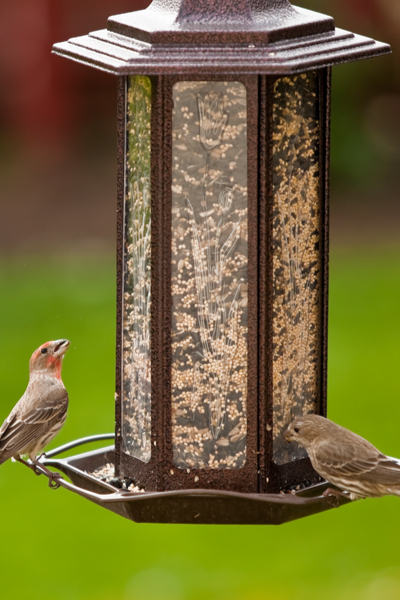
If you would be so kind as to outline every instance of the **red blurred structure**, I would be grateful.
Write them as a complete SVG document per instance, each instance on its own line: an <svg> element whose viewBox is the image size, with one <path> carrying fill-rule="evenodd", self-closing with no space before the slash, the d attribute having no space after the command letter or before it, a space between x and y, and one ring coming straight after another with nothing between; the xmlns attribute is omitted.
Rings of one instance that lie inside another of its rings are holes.
<svg viewBox="0 0 400 600"><path fill-rule="evenodd" d="M106 27L107 16L146 8L151 0L0 0L0 174L1 180L0 207L0 252L28 252L65 248L91 247L89 242L114 244L114 216L116 141L116 79L50 54L53 43ZM293 4L332 15L342 27L378 39L383 39L392 45L393 55L386 61L372 61L367 65L368 75L347 87L346 68L339 68L335 81L336 130L332 164L337 180L346 181L349 172L356 186L369 172L376 173L376 154L382 155L385 188L399 190L399 92L400 0L292 0ZM356 130L360 131L364 121L369 133L349 146L348 128L356 116L358 120ZM368 135L379 148L379 153L368 154ZM398 191L388 193L397 207ZM395 222L390 211L381 210L380 215L388 214L390 223ZM18 223L18 227L11 227L9 223Z"/></svg>
<svg viewBox="0 0 400 600"><path fill-rule="evenodd" d="M346 2L346 6L357 15L362 17L366 19L380 19L382 15L379 4L379 0L351 0ZM344 5L344 2L341 3Z"/></svg>
<svg viewBox="0 0 400 600"><path fill-rule="evenodd" d="M340 0L337 3L344 15L348 14L348 18L358 23L369 24L371 29L384 35L389 39L392 44L398 45L400 40L399 36L400 24L400 3L395 0Z"/></svg>
<svg viewBox="0 0 400 600"><path fill-rule="evenodd" d="M0 127L20 143L38 151L41 146L60 147L67 142L71 131L85 116L85 91L93 82L87 71L51 56L51 47L54 42L86 32L88 28L105 28L108 14L142 9L148 6L150 0L88 0L84 2L76 0L13 0L10 2L3 1L0 6L0 34L2 41L2 51L0 55ZM111 90L113 82L105 78L103 84Z"/></svg>
<svg viewBox="0 0 400 600"><path fill-rule="evenodd" d="M81 128L83 122L94 121L104 113L105 105L109 108L108 99L114 101L115 87L113 79L87 71L51 55L52 44L58 41L83 34L89 30L105 28L108 15L144 9L150 4L150 0L31 0L4 0L0 5L0 34L2 41L2 51L0 55L0 128L10 139L17 140L20 149L27 148L39 153L41 148L60 149L68 146L72 135ZM341 13L341 22L356 31L361 20L367 35L386 39L395 47L399 44L400 14L400 2L392 0L335 0L323 6L316 0L299 0L299 5L309 7L322 12ZM95 106L93 104L93 86L97 90Z"/></svg>

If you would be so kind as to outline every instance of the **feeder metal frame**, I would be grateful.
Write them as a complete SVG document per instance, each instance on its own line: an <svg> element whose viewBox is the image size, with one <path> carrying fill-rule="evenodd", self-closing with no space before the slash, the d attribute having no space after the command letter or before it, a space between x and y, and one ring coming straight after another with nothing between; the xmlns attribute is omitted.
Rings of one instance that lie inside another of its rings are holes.
<svg viewBox="0 0 400 600"><path fill-rule="evenodd" d="M388 45L336 28L332 18L293 6L286 0L154 0L147 10L109 17L107 28L55 45L52 52L118 76L117 307L116 414L116 447L63 460L44 459L44 464L59 468L85 489L110 492L111 487L82 472L100 460L113 460L118 476L135 476L135 484L147 488L145 493L128 499L126 493L113 492L112 500L73 490L108 508L135 520L149 522L255 523L280 523L347 502L323 498L306 499L303 492L281 495L275 493L304 482L316 483L320 480L307 458L280 466L273 463L272 435L266 434L273 427L272 394L272 129L272 89L277 78L314 70L319 76L319 160L322 245L321 252L321 374L318 412L326 416L327 366L329 175L331 66L391 52ZM247 88L249 213L249 276L248 443L246 465L238 470L191 469L190 475L172 464L171 397L171 242L172 86L176 81L241 81ZM152 376L151 463L144 463L122 452L121 427L123 255L126 154L126 78L132 75L150 76L152 83L151 141L152 280L151 353ZM310 487L311 493L324 488L320 485ZM199 482L193 485L194 475L199 475Z"/></svg>

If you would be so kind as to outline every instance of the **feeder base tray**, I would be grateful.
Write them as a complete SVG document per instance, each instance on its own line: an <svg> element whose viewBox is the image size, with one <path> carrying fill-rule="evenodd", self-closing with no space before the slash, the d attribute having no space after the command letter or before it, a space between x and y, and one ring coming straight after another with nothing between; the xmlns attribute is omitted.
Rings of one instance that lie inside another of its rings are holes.
<svg viewBox="0 0 400 600"><path fill-rule="evenodd" d="M40 460L40 464L47 468L51 467L65 474L72 483L62 478L57 480L60 486L76 493L113 512L133 521L145 523L206 524L280 524L338 507L349 502L347 497L321 496L328 484L318 484L294 493L283 494L252 494L224 491L200 489L159 492L142 492L134 493L118 489L107 483L102 481L91 474L105 464L114 462L114 445L63 459L49 458L62 451L67 447L53 451Z"/></svg>

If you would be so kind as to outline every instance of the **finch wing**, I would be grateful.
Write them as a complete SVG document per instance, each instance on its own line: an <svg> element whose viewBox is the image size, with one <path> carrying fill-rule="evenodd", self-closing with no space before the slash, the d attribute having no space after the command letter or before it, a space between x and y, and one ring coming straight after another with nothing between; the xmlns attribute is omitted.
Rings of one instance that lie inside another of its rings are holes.
<svg viewBox="0 0 400 600"><path fill-rule="evenodd" d="M368 442L362 438L354 440L342 440L337 438L334 440L324 440L319 442L315 451L315 458L317 462L326 474L335 477L345 477L357 478L370 472L375 470L378 466L380 454L378 450Z"/></svg>
<svg viewBox="0 0 400 600"><path fill-rule="evenodd" d="M4 453L2 459L6 460L4 456L11 457L28 447L30 443L41 438L52 426L55 422L64 420L68 407L68 392L63 388L59 388L51 393L47 399L38 406L21 410L12 411L10 415L4 422L0 430L0 453Z"/></svg>
<svg viewBox="0 0 400 600"><path fill-rule="evenodd" d="M376 483L389 486L394 485L400 486L400 465L386 456L380 453L378 459L378 464L374 469L362 475L361 480L367 482Z"/></svg>
<svg viewBox="0 0 400 600"><path fill-rule="evenodd" d="M329 441L325 441L319 444L315 456L318 463L329 478L329 476L356 479L360 481L377 484L390 485L400 485L400 465L381 453L372 444L353 433L354 437L344 440L337 438L335 442Z"/></svg>

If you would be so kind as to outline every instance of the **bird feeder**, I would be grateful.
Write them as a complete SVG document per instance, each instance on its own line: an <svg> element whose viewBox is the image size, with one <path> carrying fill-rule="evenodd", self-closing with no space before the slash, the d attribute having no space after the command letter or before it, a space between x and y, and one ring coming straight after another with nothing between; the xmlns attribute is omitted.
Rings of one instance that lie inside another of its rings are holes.
<svg viewBox="0 0 400 600"><path fill-rule="evenodd" d="M50 461L92 493L92 499L136 520L173 522L278 523L330 508L333 503L320 495L322 485L303 449L287 443L282 433L295 417L307 413L326 414L328 271L329 136L331 66L390 52L389 46L336 28L333 18L293 6L286 0L172 0L154 0L147 10L109 17L106 29L54 45L55 53L118 76L118 222L116 430L115 449L108 449L118 477L132 480L145 492L137 495L102 489L110 498L103 503L98 485L82 474L101 459L99 452L64 461Z"/></svg>

